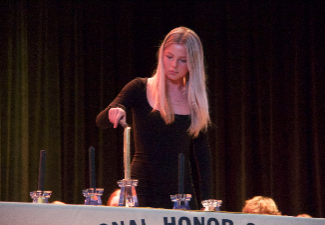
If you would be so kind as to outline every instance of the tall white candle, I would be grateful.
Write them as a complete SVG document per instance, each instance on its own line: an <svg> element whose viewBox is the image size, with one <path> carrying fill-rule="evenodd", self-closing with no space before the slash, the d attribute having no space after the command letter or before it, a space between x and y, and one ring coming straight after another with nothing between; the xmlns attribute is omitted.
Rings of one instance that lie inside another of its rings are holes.
<svg viewBox="0 0 325 225"><path fill-rule="evenodd" d="M131 137L130 139L131 128L129 127L125 127L124 130L124 169L125 179L129 180L130 178L131 180L131 168L130 151L130 147Z"/></svg>

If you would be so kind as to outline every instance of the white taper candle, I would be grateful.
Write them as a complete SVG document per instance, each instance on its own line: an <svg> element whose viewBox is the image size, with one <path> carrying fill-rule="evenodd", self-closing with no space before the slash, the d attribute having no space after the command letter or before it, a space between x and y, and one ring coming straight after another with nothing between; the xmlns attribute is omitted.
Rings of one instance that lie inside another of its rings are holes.
<svg viewBox="0 0 325 225"><path fill-rule="evenodd" d="M130 147L131 137L130 139L131 128L129 127L125 127L124 130L124 169L125 179L127 179L127 180L131 179L131 168L130 151Z"/></svg>

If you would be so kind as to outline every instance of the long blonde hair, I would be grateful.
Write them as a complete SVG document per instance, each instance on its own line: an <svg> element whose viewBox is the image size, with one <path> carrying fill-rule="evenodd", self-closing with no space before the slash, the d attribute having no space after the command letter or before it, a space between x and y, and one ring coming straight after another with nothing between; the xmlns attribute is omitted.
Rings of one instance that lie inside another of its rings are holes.
<svg viewBox="0 0 325 225"><path fill-rule="evenodd" d="M158 51L158 63L157 68L153 76L153 84L152 93L155 99L155 109L159 108L160 115L164 120L167 125L173 122L175 117L173 109L167 89L165 78L166 80L163 61L163 52L167 45L172 44L183 44L187 51L187 64L189 72L187 76L183 78L185 83L186 83L187 97L189 103L191 119L191 124L188 130L189 134L196 138L201 130L206 130L210 122L209 109L206 88L206 78L204 62L203 48L200 39L196 33L190 29L185 27L179 27L174 29L167 34Z"/></svg>

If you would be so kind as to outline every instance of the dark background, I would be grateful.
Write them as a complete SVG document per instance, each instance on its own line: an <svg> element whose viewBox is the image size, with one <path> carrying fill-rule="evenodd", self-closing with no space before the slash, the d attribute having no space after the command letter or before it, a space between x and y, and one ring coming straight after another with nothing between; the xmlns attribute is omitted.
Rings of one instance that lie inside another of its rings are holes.
<svg viewBox="0 0 325 225"><path fill-rule="evenodd" d="M1 170L0 201L30 202L29 192L37 189L39 153L43 148L47 152L45 189L53 191L50 202L58 200L71 204L83 204L82 189L89 188L88 163L88 148L94 145L96 152L97 187L105 188L103 199L105 205L110 193L118 187L116 181L123 178L122 150L123 146L123 132L122 128L103 130L97 128L95 121L97 114L111 102L125 84L136 77L150 77L156 65L156 52L165 35L173 28L183 26L193 29L200 37L204 47L212 124L209 135L214 167L213 185L215 198L223 200L221 211L240 211L246 199L259 195L272 197L284 215L294 216L301 213L307 213L315 217L324 217L324 146L325 142L324 121L325 104L324 43L324 3L312 1L108 1L2 1L0 9L0 100L1 126L0 142ZM169 182L164 178L157 178L164 182Z"/></svg>

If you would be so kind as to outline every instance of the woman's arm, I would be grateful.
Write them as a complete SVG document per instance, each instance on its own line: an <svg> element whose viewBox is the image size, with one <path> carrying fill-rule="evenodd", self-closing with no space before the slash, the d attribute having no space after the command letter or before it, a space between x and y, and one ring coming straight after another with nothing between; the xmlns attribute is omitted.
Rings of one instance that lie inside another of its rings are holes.
<svg viewBox="0 0 325 225"><path fill-rule="evenodd" d="M127 109L131 109L136 105L139 98L140 93L143 88L145 88L143 80L140 79L142 78L135 78L135 79L131 81L127 84L113 101L108 107L98 114L96 121L98 127L103 128L108 128L112 126L112 124L109 119L109 113L110 109L115 108L119 108L125 111L126 113ZM114 119L114 123L116 122ZM115 128L115 123L114 126Z"/></svg>

